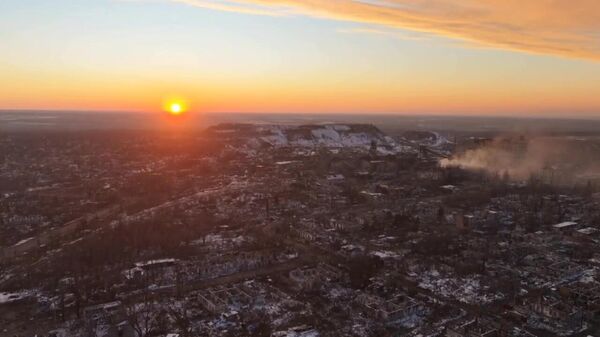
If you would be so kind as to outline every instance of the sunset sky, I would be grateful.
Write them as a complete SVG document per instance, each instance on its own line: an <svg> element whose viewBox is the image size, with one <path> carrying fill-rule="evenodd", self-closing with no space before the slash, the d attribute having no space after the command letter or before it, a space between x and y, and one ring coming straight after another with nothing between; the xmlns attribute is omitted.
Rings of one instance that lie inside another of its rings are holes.
<svg viewBox="0 0 600 337"><path fill-rule="evenodd" d="M52 109L156 112L161 110L165 100L175 96L185 99L193 112L388 113L600 117L600 0L195 0L1 0L0 5L0 109Z"/></svg>

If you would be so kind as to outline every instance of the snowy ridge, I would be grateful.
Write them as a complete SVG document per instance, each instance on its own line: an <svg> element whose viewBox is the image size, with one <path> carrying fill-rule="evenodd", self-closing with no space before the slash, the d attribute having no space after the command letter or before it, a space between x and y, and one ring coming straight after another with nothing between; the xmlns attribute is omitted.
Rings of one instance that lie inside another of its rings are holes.
<svg viewBox="0 0 600 337"><path fill-rule="evenodd" d="M259 139L272 146L286 146L309 147L319 146L335 148L346 147L370 147L373 142L378 145L391 145L384 135L377 128L368 126L328 125L316 125L296 127L273 125L267 126L260 126L259 129L264 135Z"/></svg>
<svg viewBox="0 0 600 337"><path fill-rule="evenodd" d="M435 136L435 138L431 145L429 146L436 147L440 147L448 144L452 144L452 142L450 141L445 137L437 132L432 132Z"/></svg>
<svg viewBox="0 0 600 337"><path fill-rule="evenodd" d="M319 146L331 148L354 147L370 147L373 142L379 146L393 146L387 138L375 127L364 125L356 125L352 126L346 125L315 125L311 126L301 126L297 127L283 126L259 126L261 133L267 134L259 138L264 142L270 145L275 146L314 147Z"/></svg>
<svg viewBox="0 0 600 337"><path fill-rule="evenodd" d="M437 132L433 131L409 131L404 133L403 139L412 143L437 149L445 147L454 143L449 140L443 135Z"/></svg>
<svg viewBox="0 0 600 337"><path fill-rule="evenodd" d="M210 130L220 137L233 137L244 142L249 148L268 147L291 147L312 148L321 147L334 149L347 148L369 150L374 145L380 154L389 154L414 151L412 148L398 144L393 138L386 135L375 126L363 124L335 124L313 125L259 125L237 124L225 124L214 127Z"/></svg>

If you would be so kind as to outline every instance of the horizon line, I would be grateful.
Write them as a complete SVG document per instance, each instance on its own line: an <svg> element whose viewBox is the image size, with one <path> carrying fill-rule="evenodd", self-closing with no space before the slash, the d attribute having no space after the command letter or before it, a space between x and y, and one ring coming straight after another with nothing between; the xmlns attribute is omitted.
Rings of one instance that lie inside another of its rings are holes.
<svg viewBox="0 0 600 337"><path fill-rule="evenodd" d="M530 120L534 119L555 120L600 120L600 115L586 115L558 116L548 113L531 114L527 115L518 112L510 113L488 113L484 114L468 113L427 113L405 112L292 112L288 111L276 112L237 112L233 111L211 112L199 112L189 111L189 115L203 116L226 115L278 115L322 116L329 116L333 117L338 116L367 117L371 116L376 117L407 117L438 118L473 118L492 119L496 118L509 119ZM13 113L54 113L77 114L110 114L153 115L162 114L162 112L158 112L135 110L108 110L86 109L20 109L0 108L0 114Z"/></svg>

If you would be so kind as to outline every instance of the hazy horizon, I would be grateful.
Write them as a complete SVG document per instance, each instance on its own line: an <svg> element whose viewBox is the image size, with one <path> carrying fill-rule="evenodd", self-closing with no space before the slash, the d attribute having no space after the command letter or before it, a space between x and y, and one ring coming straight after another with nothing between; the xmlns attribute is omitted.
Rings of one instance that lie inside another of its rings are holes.
<svg viewBox="0 0 600 337"><path fill-rule="evenodd" d="M17 131L53 130L59 131L114 130L158 130L185 131L202 130L215 125L227 123L242 124L300 125L319 124L372 124L387 133L413 130L449 132L472 132L490 136L507 133L561 134L566 135L584 134L595 135L600 129L600 118L561 118L522 116L518 117L502 116L437 115L401 114L353 114L299 113L211 113L195 114L191 112L183 116L170 116L164 113L98 112L88 111L18 111L0 110L0 130Z"/></svg>
<svg viewBox="0 0 600 337"><path fill-rule="evenodd" d="M449 118L517 119L566 120L600 120L600 114L596 115L575 114L561 115L544 114L538 115L529 115L522 113L497 113L493 114L459 113L430 113L408 112L342 112L326 112L314 111L310 112L282 111L265 112L259 111L248 111L242 112L234 111L206 112L186 111L186 114L197 117L208 116L227 116L238 115L242 116L261 115L274 116L278 115L301 116L332 116L336 117L351 116L359 117L372 116L394 117ZM120 110L102 110L70 109L14 109L6 108L0 110L0 114L34 114L38 113L43 114L61 113L68 114L127 114L143 116L159 116L164 114L164 111Z"/></svg>

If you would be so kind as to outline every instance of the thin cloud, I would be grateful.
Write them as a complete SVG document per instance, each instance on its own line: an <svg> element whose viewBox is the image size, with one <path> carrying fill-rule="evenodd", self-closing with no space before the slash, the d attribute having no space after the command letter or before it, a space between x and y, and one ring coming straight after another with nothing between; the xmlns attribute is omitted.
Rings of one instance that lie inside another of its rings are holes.
<svg viewBox="0 0 600 337"><path fill-rule="evenodd" d="M207 0L171 0L169 1L196 7L207 9L248 14L254 15L275 16L282 16L286 15L285 11L276 9L266 6L251 4L247 4L239 2L233 1Z"/></svg>
<svg viewBox="0 0 600 337"><path fill-rule="evenodd" d="M386 30L378 28L370 27L355 27L351 28L341 28L336 31L343 34L360 34L373 35L391 38L403 40L416 40L420 41L429 39L422 33L409 34L402 32L391 30Z"/></svg>
<svg viewBox="0 0 600 337"><path fill-rule="evenodd" d="M376 25L437 35L466 41L470 44L503 49L584 59L600 60L600 0L572 0L568 1L550 0L355 0L168 0L174 2L203 8L259 15L302 15Z"/></svg>

